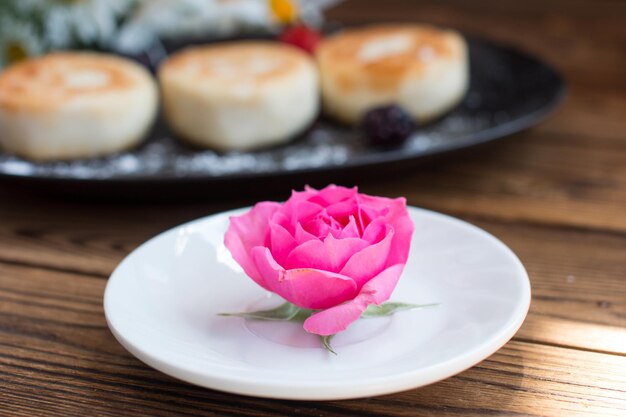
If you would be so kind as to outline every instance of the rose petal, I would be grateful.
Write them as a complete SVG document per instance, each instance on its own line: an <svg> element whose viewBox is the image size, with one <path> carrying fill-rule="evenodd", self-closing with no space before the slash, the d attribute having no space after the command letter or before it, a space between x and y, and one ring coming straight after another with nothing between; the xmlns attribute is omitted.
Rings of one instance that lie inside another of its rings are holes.
<svg viewBox="0 0 626 417"><path fill-rule="evenodd" d="M283 206L279 203L269 202L262 202L257 204L249 211L243 215L231 217L228 232L232 231L238 234L246 249L250 250L253 246L264 245L269 232L268 221L273 215L278 210Z"/></svg>
<svg viewBox="0 0 626 417"><path fill-rule="evenodd" d="M388 206L381 209L364 205L360 205L359 207L361 215L363 219L363 223L366 227L368 225L377 218L384 216L389 210Z"/></svg>
<svg viewBox="0 0 626 417"><path fill-rule="evenodd" d="M295 238L298 244L301 244L307 241L312 240L319 240L319 238L312 234L308 232L303 228L302 224L298 222L296 225L295 230Z"/></svg>
<svg viewBox="0 0 626 417"><path fill-rule="evenodd" d="M359 230L360 235L362 236L366 228L369 223L369 219L365 220L362 210L359 205L359 207L357 207L357 211L355 217L357 222L357 226Z"/></svg>
<svg viewBox="0 0 626 417"><path fill-rule="evenodd" d="M278 283L279 281L284 279L285 269L275 261L268 248L261 246L257 246L250 251L250 256L267 287L271 291L277 293Z"/></svg>
<svg viewBox="0 0 626 417"><path fill-rule="evenodd" d="M359 238L336 239L331 233L323 241L317 240L310 240L296 247L287 257L285 264L285 269L310 268L326 270L332 272L337 272L342 269L347 261L356 253L365 248L369 243Z"/></svg>
<svg viewBox="0 0 626 417"><path fill-rule="evenodd" d="M309 185L305 185L304 187L304 191L310 193L314 194L320 191L313 187L312 187Z"/></svg>
<svg viewBox="0 0 626 417"><path fill-rule="evenodd" d="M270 228L270 244L271 252L274 258L279 264L283 265L289 253L298 245L296 239L282 226L278 224L270 222L269 226Z"/></svg>
<svg viewBox="0 0 626 417"><path fill-rule="evenodd" d="M343 226L334 220L332 223L331 221L331 227L329 233L331 235L336 239L340 239L341 234L343 230Z"/></svg>
<svg viewBox="0 0 626 417"><path fill-rule="evenodd" d="M324 210L324 207L318 204L308 201L303 201L296 204L291 208L285 211L290 217L291 222L294 223L299 221L304 222L308 221L316 217L320 212Z"/></svg>
<svg viewBox="0 0 626 417"><path fill-rule="evenodd" d="M344 267L338 272L343 275L348 276L354 280L358 288L361 288L364 284L384 270L388 263L387 262L394 237L394 231L390 230L386 237L378 243L368 246L356 253L346 262Z"/></svg>
<svg viewBox="0 0 626 417"><path fill-rule="evenodd" d="M315 195L309 198L309 201L317 203L325 207L348 199L353 197L357 195L358 191L357 187L349 188L344 187L331 184L323 189L318 191Z"/></svg>
<svg viewBox="0 0 626 417"><path fill-rule="evenodd" d="M248 212L240 216L235 216L231 217L229 226L224 238L224 243L235 260L253 280L263 287L267 289L261 275L255 266L250 256L250 252L253 247L264 244L268 234L268 220L282 205L278 203L268 202L263 202L257 204Z"/></svg>
<svg viewBox="0 0 626 417"><path fill-rule="evenodd" d="M285 205L290 204L295 204L300 202L305 201L317 194L318 190L305 185L305 191L298 191L292 190L291 196L287 201Z"/></svg>
<svg viewBox="0 0 626 417"><path fill-rule="evenodd" d="M359 296L362 296L368 299L369 303L379 305L388 300L391 296L406 265L404 264L397 264L389 267L383 271L365 285L363 287L359 293Z"/></svg>
<svg viewBox="0 0 626 417"><path fill-rule="evenodd" d="M245 246L239 234L230 227L225 235L224 242L225 245L229 250L233 258L243 269L245 273L259 285L270 292L271 289L264 280L262 275L258 270L254 262L250 256L250 251Z"/></svg>
<svg viewBox="0 0 626 417"><path fill-rule="evenodd" d="M342 331L359 318L365 309L371 304L379 305L388 300L396 286L404 267L404 263L389 267L383 271L365 285L363 287L357 297L350 301L327 309L313 315L304 321L304 329L308 332L324 336L332 335Z"/></svg>
<svg viewBox="0 0 626 417"><path fill-rule="evenodd" d="M331 220L322 212L320 216L316 217L305 222L301 223L303 228L312 235L318 239L322 239L327 236L331 229L329 224Z"/></svg>
<svg viewBox="0 0 626 417"><path fill-rule="evenodd" d="M406 207L406 201L403 197L398 199L392 200L389 211L385 216L385 221L393 227L395 234L387 261L387 265L393 265L399 263L406 263L410 249L412 235L414 230L414 226Z"/></svg>
<svg viewBox="0 0 626 417"><path fill-rule="evenodd" d="M292 235L295 231L294 230L294 225L295 224L291 223L290 217L280 211L276 211L270 218L270 222L281 226L291 233ZM284 211L284 206L283 209Z"/></svg>
<svg viewBox="0 0 626 417"><path fill-rule="evenodd" d="M357 292L355 283L348 277L326 271L306 268L302 269L284 270L273 258L268 248L257 247L252 250L252 256L258 269L273 291L290 302L303 308L316 309L324 309L353 298Z"/></svg>
<svg viewBox="0 0 626 417"><path fill-rule="evenodd" d="M356 222L355 217L351 215L350 217L349 215L349 220L348 224L344 227L339 236L339 238L360 237L359 231ZM368 239L363 239L366 240Z"/></svg>
<svg viewBox="0 0 626 417"><path fill-rule="evenodd" d="M359 207L358 214L360 221L360 225L363 231L375 219L385 215L389 210L392 200L384 197L376 197L363 194L358 194L355 198Z"/></svg>
<svg viewBox="0 0 626 417"><path fill-rule="evenodd" d="M300 219L307 219L314 215L324 208L318 204L307 202L310 198L316 195L316 190L305 189L305 191L299 192L293 191L291 196L285 203L281 211L289 217L291 224L295 224L296 221Z"/></svg>
<svg viewBox="0 0 626 417"><path fill-rule="evenodd" d="M348 277L322 270L310 269L299 269L295 270L288 270L284 280L280 282L279 294L289 301L301 307L311 309L325 309L342 303L355 297L358 291L355 282Z"/></svg>
<svg viewBox="0 0 626 417"><path fill-rule="evenodd" d="M389 227L389 223L383 218L375 218L365 229L362 238L367 241L373 244L380 241L387 235Z"/></svg>
<svg viewBox="0 0 626 417"><path fill-rule="evenodd" d="M346 225L349 221L350 216L355 214L357 212L358 206L356 201L353 197L348 200L333 204L326 207L326 213L330 216L335 219L342 224Z"/></svg>
<svg viewBox="0 0 626 417"><path fill-rule="evenodd" d="M393 199L388 198L384 197L372 196L365 194L358 194L356 198L360 206L368 208L370 213L379 213L373 216L378 218L378 215L386 210L392 203Z"/></svg>

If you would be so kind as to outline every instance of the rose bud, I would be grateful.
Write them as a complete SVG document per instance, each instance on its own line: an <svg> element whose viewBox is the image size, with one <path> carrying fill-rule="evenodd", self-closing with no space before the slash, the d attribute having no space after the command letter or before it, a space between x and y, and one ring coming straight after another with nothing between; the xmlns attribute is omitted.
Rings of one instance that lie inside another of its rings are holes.
<svg viewBox="0 0 626 417"><path fill-rule="evenodd" d="M308 332L324 336L332 335L344 330L361 316L370 304L379 305L388 300L398 281L407 261L414 226L409 216L404 198L392 199L359 194L357 189L331 185L319 191L308 187L302 192L296 192L283 204L275 202L263 202L256 204L247 214L231 217L224 244L248 276L265 289L277 294L298 307L315 311L304 323L304 329Z"/></svg>

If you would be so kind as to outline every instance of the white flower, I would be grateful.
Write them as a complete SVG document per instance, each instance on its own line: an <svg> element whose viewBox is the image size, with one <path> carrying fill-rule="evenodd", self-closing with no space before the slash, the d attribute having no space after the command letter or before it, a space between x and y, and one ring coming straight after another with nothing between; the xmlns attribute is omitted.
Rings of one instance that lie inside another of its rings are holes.
<svg viewBox="0 0 626 417"><path fill-rule="evenodd" d="M112 41L118 30L118 21L136 4L137 0L0 0L3 4L0 7L4 9L4 15L11 15L25 21L38 28L41 34L41 42L51 49L70 48L77 46L87 46L106 47Z"/></svg>
<svg viewBox="0 0 626 417"><path fill-rule="evenodd" d="M217 0L221 7L220 19L224 31L232 32L240 26L247 27L272 27L274 23L268 0L257 1L251 0L240 0L236 1L228 0Z"/></svg>
<svg viewBox="0 0 626 417"><path fill-rule="evenodd" d="M118 20L124 13L128 12L135 1L131 0L75 0L71 1L55 0L48 0L49 6L45 12L45 16L43 32L46 43L52 48L69 48L78 45L105 47L109 46L116 35L118 28Z"/></svg>
<svg viewBox="0 0 626 417"><path fill-rule="evenodd" d="M137 53L150 47L156 38L178 38L188 36L226 36L244 32L249 29L268 30L276 29L277 23L270 8L269 0L139 0L139 6L122 27L115 43L118 49L130 53ZM321 11L322 9L338 2L340 0L300 0L301 18L306 22L317 26L323 21Z"/></svg>
<svg viewBox="0 0 626 417"><path fill-rule="evenodd" d="M136 53L150 49L158 39L194 36L229 36L253 29L259 31L276 29L277 24L269 5L269 0L0 0L0 16L6 20L0 28L0 46L7 45L10 39L19 38L27 54L39 53L46 50L92 47L117 50L129 53ZM299 0L301 19L308 24L318 25L323 21L321 10L340 0ZM23 22L18 25L15 20Z"/></svg>
<svg viewBox="0 0 626 417"><path fill-rule="evenodd" d="M322 11L327 8L332 7L343 0L300 0L300 17L305 24L313 26L321 26L324 21L324 19Z"/></svg>
<svg viewBox="0 0 626 417"><path fill-rule="evenodd" d="M214 35L225 35L232 34L243 27L253 25L259 27L268 27L271 23L267 0L140 0L140 5L122 28L116 42L116 46L122 51L131 52L137 52L146 48L157 38L173 38L189 36Z"/></svg>
<svg viewBox="0 0 626 417"><path fill-rule="evenodd" d="M43 46L33 25L28 22L18 20L13 16L6 15L0 15L0 68L19 60L29 57L41 54L44 50Z"/></svg>
<svg viewBox="0 0 626 417"><path fill-rule="evenodd" d="M53 2L44 0L5 0L7 7L11 8L14 12L19 14L21 16L26 16L26 17L45 12Z"/></svg>

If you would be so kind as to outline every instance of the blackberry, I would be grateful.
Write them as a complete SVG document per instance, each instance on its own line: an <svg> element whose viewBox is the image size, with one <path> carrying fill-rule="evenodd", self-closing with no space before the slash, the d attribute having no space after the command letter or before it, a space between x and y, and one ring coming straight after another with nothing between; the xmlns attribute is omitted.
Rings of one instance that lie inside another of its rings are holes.
<svg viewBox="0 0 626 417"><path fill-rule="evenodd" d="M362 126L369 140L373 145L386 147L397 146L402 144L410 135L414 130L416 126L411 116L400 107L396 105L390 105L373 109L367 112L363 118L362 122Z"/></svg>

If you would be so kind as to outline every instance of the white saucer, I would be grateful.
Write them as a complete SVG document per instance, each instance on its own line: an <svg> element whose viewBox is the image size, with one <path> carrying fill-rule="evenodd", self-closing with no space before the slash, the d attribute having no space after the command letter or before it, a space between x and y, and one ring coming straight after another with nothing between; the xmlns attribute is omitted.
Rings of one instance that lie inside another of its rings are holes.
<svg viewBox="0 0 626 417"><path fill-rule="evenodd" d="M333 346L338 355L334 356L323 349L317 337L304 333L299 324L280 322L247 322L239 318L217 316L223 312L236 312L278 305L281 300L268 294L245 275L222 243L229 216L242 211L222 213L179 226L152 239L131 253L112 274L105 291L104 308L110 329L121 344L143 362L169 375L194 384L222 391L261 397L307 400L345 399L385 394L423 386L457 374L491 355L509 340L522 324L530 304L530 287L527 275L520 261L503 243L477 227L444 215L416 208L409 208L415 229L409 261L391 300L419 304L440 303L435 307L399 313L390 318L361 320L333 339Z"/></svg>

